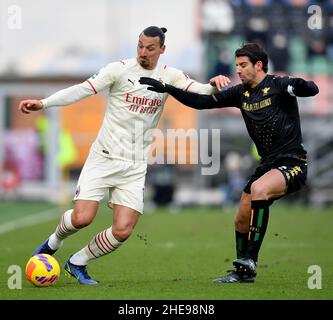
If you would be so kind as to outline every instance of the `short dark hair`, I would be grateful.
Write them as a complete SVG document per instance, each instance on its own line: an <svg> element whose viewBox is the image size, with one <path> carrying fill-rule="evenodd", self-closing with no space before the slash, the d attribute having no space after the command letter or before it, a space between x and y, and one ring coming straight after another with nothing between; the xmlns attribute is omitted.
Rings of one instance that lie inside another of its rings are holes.
<svg viewBox="0 0 333 320"><path fill-rule="evenodd" d="M268 71L268 56L265 50L259 45L255 43L247 43L242 46L235 51L235 57L247 56L252 63L253 64L254 64L259 61L261 61L263 65L263 71L266 72Z"/></svg>
<svg viewBox="0 0 333 320"><path fill-rule="evenodd" d="M164 44L165 40L165 34L167 31L168 30L164 27L151 26L146 28L141 32L146 36L151 37L159 37L160 41L160 44L161 48Z"/></svg>

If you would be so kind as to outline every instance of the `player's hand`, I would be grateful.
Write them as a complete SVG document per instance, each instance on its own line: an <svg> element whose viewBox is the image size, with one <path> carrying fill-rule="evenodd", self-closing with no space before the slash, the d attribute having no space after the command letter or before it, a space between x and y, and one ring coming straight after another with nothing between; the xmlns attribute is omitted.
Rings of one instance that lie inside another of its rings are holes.
<svg viewBox="0 0 333 320"><path fill-rule="evenodd" d="M18 109L22 112L26 114L28 114L32 111L37 111L42 109L43 107L43 106L41 102L42 101L36 100L28 99L30 100L24 100L20 102Z"/></svg>
<svg viewBox="0 0 333 320"><path fill-rule="evenodd" d="M146 88L151 91L160 92L158 93L163 93L167 92L167 89L166 84L165 84L162 82L152 78L146 77L142 77L139 79L139 83L143 85L147 85L150 87Z"/></svg>
<svg viewBox="0 0 333 320"><path fill-rule="evenodd" d="M219 91L224 87L228 86L231 82L231 80L227 77L222 75L218 75L210 79L209 82L211 85L216 87Z"/></svg>

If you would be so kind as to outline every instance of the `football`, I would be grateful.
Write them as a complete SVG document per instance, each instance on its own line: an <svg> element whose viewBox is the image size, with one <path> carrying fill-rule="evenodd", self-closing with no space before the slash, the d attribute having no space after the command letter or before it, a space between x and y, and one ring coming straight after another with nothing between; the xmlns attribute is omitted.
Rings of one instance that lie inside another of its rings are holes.
<svg viewBox="0 0 333 320"><path fill-rule="evenodd" d="M53 285L58 281L60 274L60 267L58 262L55 258L50 255L46 254L37 254L29 259L25 269L25 273L29 282L38 287L44 287L48 286Z"/></svg>

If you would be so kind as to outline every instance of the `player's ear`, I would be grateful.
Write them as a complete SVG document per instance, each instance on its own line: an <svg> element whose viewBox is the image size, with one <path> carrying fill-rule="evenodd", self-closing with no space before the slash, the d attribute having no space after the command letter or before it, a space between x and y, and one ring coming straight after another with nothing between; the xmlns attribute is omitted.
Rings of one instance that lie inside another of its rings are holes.
<svg viewBox="0 0 333 320"><path fill-rule="evenodd" d="M160 54L163 54L165 52L166 46L164 45L160 47Z"/></svg>
<svg viewBox="0 0 333 320"><path fill-rule="evenodd" d="M263 65L262 60L261 62L260 60L256 62L255 66L257 71L259 71L263 70Z"/></svg>

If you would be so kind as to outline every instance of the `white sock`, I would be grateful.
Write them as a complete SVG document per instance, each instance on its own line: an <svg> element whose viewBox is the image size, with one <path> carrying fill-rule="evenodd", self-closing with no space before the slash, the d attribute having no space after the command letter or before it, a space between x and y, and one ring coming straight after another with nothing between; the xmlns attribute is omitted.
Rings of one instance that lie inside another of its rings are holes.
<svg viewBox="0 0 333 320"><path fill-rule="evenodd" d="M88 245L76 253L70 258L70 262L76 265L87 265L89 260L97 258L108 254L117 249L122 243L115 238L112 233L112 227L104 230L98 234L92 239Z"/></svg>
<svg viewBox="0 0 333 320"><path fill-rule="evenodd" d="M48 245L49 245L51 249L56 250L60 248L63 244L63 240L74 233L76 233L79 229L75 228L72 224L71 220L71 216L74 209L70 209L65 212L62 216L60 221L55 231L49 238Z"/></svg>

